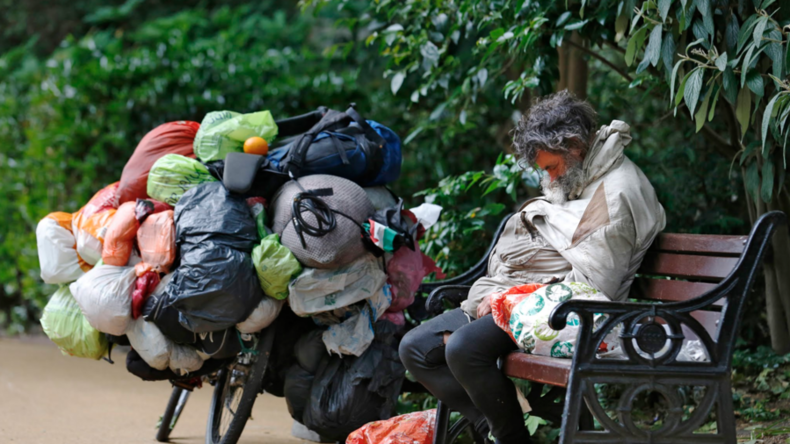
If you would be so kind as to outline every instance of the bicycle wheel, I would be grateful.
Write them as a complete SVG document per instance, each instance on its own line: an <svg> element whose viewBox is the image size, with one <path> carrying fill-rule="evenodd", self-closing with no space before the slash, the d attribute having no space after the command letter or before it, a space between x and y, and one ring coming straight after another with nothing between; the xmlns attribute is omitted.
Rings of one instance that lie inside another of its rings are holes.
<svg viewBox="0 0 790 444"><path fill-rule="evenodd" d="M155 439L159 442L167 442L172 431L184 407L189 396L190 392L179 387L174 387L164 413L160 419L159 428Z"/></svg>
<svg viewBox="0 0 790 444"><path fill-rule="evenodd" d="M466 418L462 417L452 425L449 429L446 442L449 444L486 444L487 440L483 437L479 436L474 430L470 422Z"/></svg>
<svg viewBox="0 0 790 444"><path fill-rule="evenodd" d="M258 342L253 351L243 352L226 367L218 372L208 419L206 437L206 444L236 444L250 416L256 397L260 393L274 337L274 329L268 329L258 338Z"/></svg>

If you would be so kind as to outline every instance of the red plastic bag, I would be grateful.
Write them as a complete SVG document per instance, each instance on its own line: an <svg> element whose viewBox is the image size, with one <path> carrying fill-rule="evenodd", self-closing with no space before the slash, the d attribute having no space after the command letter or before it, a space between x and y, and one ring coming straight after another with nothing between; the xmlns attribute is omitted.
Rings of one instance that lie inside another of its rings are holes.
<svg viewBox="0 0 790 444"><path fill-rule="evenodd" d="M86 205L74 214L72 221L72 231L76 241L76 248L79 255L90 265L95 265L102 257L104 237L115 214L115 195L118 185L117 181L97 192Z"/></svg>
<svg viewBox="0 0 790 444"><path fill-rule="evenodd" d="M520 302L532 293L538 289L545 286L547 284L532 283L522 285L513 287L501 293L492 294L490 301L494 320L497 325L504 330L515 340L509 326L512 309Z"/></svg>
<svg viewBox="0 0 790 444"><path fill-rule="evenodd" d="M174 213L171 209L163 212L153 214L147 217L140 227L137 234L138 245L141 255L142 262L153 271L163 273L169 272L170 268L175 259L176 251L176 241L175 243L176 231L174 221ZM141 269L138 263L138 277Z"/></svg>
<svg viewBox="0 0 790 444"><path fill-rule="evenodd" d="M102 259L105 264L117 266L125 266L129 260L134 246L134 242L137 231L140 225L135 216L135 203L131 202L126 202L117 211L111 221L105 237L102 252Z"/></svg>
<svg viewBox="0 0 790 444"><path fill-rule="evenodd" d="M392 288L392 302L387 312L392 313L402 311L414 302L415 293L425 277L436 270L438 279L445 277L441 269L437 267L433 260L420 251L418 243L415 241L415 249L412 250L405 246L398 249L389 261L387 265L388 282Z"/></svg>
<svg viewBox="0 0 790 444"><path fill-rule="evenodd" d="M116 194L118 204L148 197L146 191L148 175L152 166L158 159L167 154L178 154L189 157L194 158L193 146L194 138L201 124L191 121L177 121L163 124L155 128L145 135L136 148L123 170L119 187Z"/></svg>
<svg viewBox="0 0 790 444"><path fill-rule="evenodd" d="M435 430L436 410L432 410L416 412L395 417L385 420L372 422L351 433L346 440L346 444L429 444L433 442Z"/></svg>
<svg viewBox="0 0 790 444"><path fill-rule="evenodd" d="M132 319L138 319L142 313L143 306L146 300L154 290L160 282L159 274L151 271L149 271L138 277L135 282L135 287L132 293Z"/></svg>

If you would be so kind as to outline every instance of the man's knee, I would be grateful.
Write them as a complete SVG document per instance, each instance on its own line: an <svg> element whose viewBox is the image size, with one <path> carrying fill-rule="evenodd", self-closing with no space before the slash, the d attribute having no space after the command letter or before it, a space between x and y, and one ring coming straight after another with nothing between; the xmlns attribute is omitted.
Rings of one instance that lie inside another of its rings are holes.
<svg viewBox="0 0 790 444"><path fill-rule="evenodd" d="M474 348L474 339L465 334L464 329L460 329L454 333L448 338L445 349L445 357L450 370L457 379L462 382L468 372L471 363L470 349Z"/></svg>
<svg viewBox="0 0 790 444"><path fill-rule="evenodd" d="M425 332L419 327L417 327L408 332L402 339L399 346L399 355L402 362L409 371L414 372L414 368L420 364L424 365L424 354L422 349L425 345Z"/></svg>

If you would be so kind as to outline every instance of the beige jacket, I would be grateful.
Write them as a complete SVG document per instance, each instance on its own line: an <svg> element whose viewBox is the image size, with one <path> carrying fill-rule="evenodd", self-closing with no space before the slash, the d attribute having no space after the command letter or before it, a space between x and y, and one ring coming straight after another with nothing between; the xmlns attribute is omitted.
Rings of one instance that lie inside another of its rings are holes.
<svg viewBox="0 0 790 444"><path fill-rule="evenodd" d="M518 284L556 280L587 283L602 292L612 300L623 300L627 297L633 278L654 238L662 231L665 225L665 214L652 186L640 169L623 154L624 147L631 141L630 126L621 121L613 121L610 125L601 127L583 165L586 178L582 187L572 192L567 203L555 205L542 198L530 199L508 223L489 261L488 277L481 278L474 284L467 300L461 305L465 312L474 316L481 300L486 296ZM521 257L520 261L513 262L512 257ZM531 235L536 229L539 236ZM529 258L524 260L523 251Z"/></svg>

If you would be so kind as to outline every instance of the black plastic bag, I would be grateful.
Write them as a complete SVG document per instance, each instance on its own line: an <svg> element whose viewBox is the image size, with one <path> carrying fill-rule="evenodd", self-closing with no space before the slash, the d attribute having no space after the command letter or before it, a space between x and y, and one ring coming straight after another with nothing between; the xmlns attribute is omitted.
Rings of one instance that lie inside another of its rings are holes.
<svg viewBox="0 0 790 444"><path fill-rule="evenodd" d="M195 245L208 241L244 252L250 253L258 241L257 227L251 215L245 198L232 194L219 182L208 182L200 185L186 192L175 207L174 214L176 229L176 242L180 249L188 244Z"/></svg>
<svg viewBox="0 0 790 444"><path fill-rule="evenodd" d="M179 311L178 322L191 332L199 333L220 331L234 326L245 319L257 307L263 296L253 265L250 253L258 240L257 228L244 198L229 193L221 183L213 182L200 185L186 192L175 207L176 241L179 251L180 262L165 291L162 307L171 307ZM155 316L156 323L160 316Z"/></svg>
<svg viewBox="0 0 790 444"><path fill-rule="evenodd" d="M263 294L256 276L250 254L208 241L197 244L181 245L181 265L174 271L174 275L165 291L165 307L172 307L179 311L179 323L194 333L212 332L227 329L246 319L260 302Z"/></svg>
<svg viewBox="0 0 790 444"><path fill-rule="evenodd" d="M310 400L305 410L302 423L322 436L341 441L349 434L363 425L370 422L389 418L393 415L397 399L405 374L405 369L401 363L397 351L397 342L394 335L398 327L384 320L375 324L376 339L360 357L333 355L322 360L311 388Z"/></svg>
<svg viewBox="0 0 790 444"><path fill-rule="evenodd" d="M294 420L301 422L310 397L311 389L315 375L304 369L298 364L293 364L286 375L283 390L289 412Z"/></svg>

